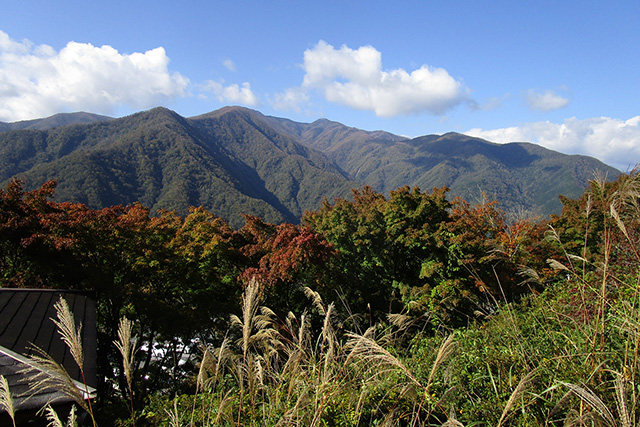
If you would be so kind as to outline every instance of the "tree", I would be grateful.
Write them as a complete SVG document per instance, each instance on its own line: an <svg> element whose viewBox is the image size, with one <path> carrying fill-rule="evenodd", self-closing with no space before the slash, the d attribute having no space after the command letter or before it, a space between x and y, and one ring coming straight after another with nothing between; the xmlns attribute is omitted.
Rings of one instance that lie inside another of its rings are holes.
<svg viewBox="0 0 640 427"><path fill-rule="evenodd" d="M320 288L330 280L331 271L327 267L332 261L336 254L332 245L320 234L308 227L284 223L279 225L267 223L257 217L245 215L245 225L238 233L245 240L241 250L246 259L245 268L240 277L245 284L255 279L261 284L268 306L284 313L304 306L305 299L301 291L302 285L315 289Z"/></svg>

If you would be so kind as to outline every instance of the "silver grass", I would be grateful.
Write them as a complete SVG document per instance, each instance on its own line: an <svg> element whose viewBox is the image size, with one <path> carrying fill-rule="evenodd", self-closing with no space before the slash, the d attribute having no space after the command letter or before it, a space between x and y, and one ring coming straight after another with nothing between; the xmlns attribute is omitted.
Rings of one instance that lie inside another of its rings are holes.
<svg viewBox="0 0 640 427"><path fill-rule="evenodd" d="M75 321L74 317L69 308L67 301L61 296L59 300L54 304L57 314L57 319L52 319L57 326L63 340L69 349L71 354L80 370L84 370L84 359L83 355L81 334L82 324L76 329Z"/></svg>
<svg viewBox="0 0 640 427"><path fill-rule="evenodd" d="M566 387L584 402L593 408L596 412L605 422L609 427L615 427L617 424L613 415L600 398L587 388L582 387L569 383L561 382L559 383Z"/></svg>
<svg viewBox="0 0 640 427"><path fill-rule="evenodd" d="M296 318L294 313L290 311L287 315L285 319L285 323L289 331L293 331L294 327L293 326L294 323L293 322L297 321L297 318ZM294 334L292 333L291 333L292 335Z"/></svg>
<svg viewBox="0 0 640 427"><path fill-rule="evenodd" d="M327 308L323 323L322 333L323 343L331 343L335 336L332 325L333 314L335 310L335 306L332 302Z"/></svg>
<svg viewBox="0 0 640 427"><path fill-rule="evenodd" d="M440 426L443 427L464 427L464 424L463 424L457 420L455 409L452 407L449 414L447 421Z"/></svg>
<svg viewBox="0 0 640 427"><path fill-rule="evenodd" d="M75 427L77 424L78 418L77 420L76 413L76 405L71 405L71 410L69 410L69 416L67 419L67 427Z"/></svg>
<svg viewBox="0 0 640 427"><path fill-rule="evenodd" d="M530 283L542 285L542 281L540 276L537 271L532 268L528 267L520 267L518 274L519 276L523 277L522 283Z"/></svg>
<svg viewBox="0 0 640 427"><path fill-rule="evenodd" d="M300 417L300 413L302 413L302 410L307 408L309 404L308 390L305 388L298 396L295 404L292 408L288 409L275 426L305 425L294 421Z"/></svg>
<svg viewBox="0 0 640 427"><path fill-rule="evenodd" d="M220 347L215 350L213 355L216 361L214 368L214 379L217 380L221 373L223 368L228 362L233 360L234 356L233 352L229 347L229 338L225 337Z"/></svg>
<svg viewBox="0 0 640 427"><path fill-rule="evenodd" d="M71 427L76 426L77 422L76 410L76 406L72 404L70 411L67 421L67 427Z"/></svg>
<svg viewBox="0 0 640 427"><path fill-rule="evenodd" d="M546 238L550 240L555 241L559 243L561 243L561 241L560 237L558 233L553 226L549 225L549 229L546 234Z"/></svg>
<svg viewBox="0 0 640 427"><path fill-rule="evenodd" d="M500 419L496 427L500 427L507 418L509 412L512 408L516 401L522 394L527 386L531 381L533 377L536 373L536 370L530 372L520 380L514 391L512 393L506 404Z"/></svg>
<svg viewBox="0 0 640 427"><path fill-rule="evenodd" d="M323 381L328 381L332 373L332 368L334 365L336 354L336 338L332 326L332 317L334 309L334 305L332 302L327 308L322 330L322 343L324 351Z"/></svg>
<svg viewBox="0 0 640 427"><path fill-rule="evenodd" d="M33 394L42 390L46 390L57 391L70 398L78 404L82 408L88 412L91 412L88 406L83 393L76 385L64 367L57 362L43 350L37 347L34 347L36 354L30 356L30 360L38 371L32 378L29 384L29 391ZM32 372L31 366L24 371Z"/></svg>
<svg viewBox="0 0 640 427"><path fill-rule="evenodd" d="M408 328L414 321L415 317L407 315L396 313L391 313L386 316L390 324L402 331Z"/></svg>
<svg viewBox="0 0 640 427"><path fill-rule="evenodd" d="M13 398L9 389L9 385L7 380L4 376L0 376L0 408L4 409L8 414L12 420L14 427L15 425L15 404Z"/></svg>
<svg viewBox="0 0 640 427"><path fill-rule="evenodd" d="M439 348L436 358L434 362L428 379L426 388L428 389L435 375L437 368L447 360L455 350L456 345L453 334L451 334L445 339Z"/></svg>
<svg viewBox="0 0 640 427"><path fill-rule="evenodd" d="M425 389L422 385L407 367L397 358L379 344L373 339L367 336L372 328L369 328L364 335L360 335L352 333L348 333L349 340L347 345L351 350L350 357L352 356L373 364L386 365L394 369L378 370L375 375L380 375L391 370L397 370L404 374L408 379L419 387Z"/></svg>
<svg viewBox="0 0 640 427"><path fill-rule="evenodd" d="M113 342L121 354L123 359L124 373L130 392L132 388L132 380L134 359L137 351L136 345L137 343L137 337L132 337L133 322L123 317L120 321L118 331L118 340Z"/></svg>
<svg viewBox="0 0 640 427"><path fill-rule="evenodd" d="M323 302L321 297L318 292L315 291L310 288L305 286L303 289L306 297L310 299L314 305L322 315L325 315L325 310Z"/></svg>
<svg viewBox="0 0 640 427"><path fill-rule="evenodd" d="M206 346L199 367L198 374L196 380L196 389L204 392L208 390L213 390L218 375L225 362L220 359L220 355L225 355L226 353L225 347L228 345L228 339L225 337L220 348L217 348L212 351Z"/></svg>
<svg viewBox="0 0 640 427"><path fill-rule="evenodd" d="M307 333L309 326L309 321L308 316L304 313L303 313L300 318L300 326L298 330L297 338L297 342L300 347L304 348L306 341L307 337Z"/></svg>
<svg viewBox="0 0 640 427"><path fill-rule="evenodd" d="M252 280L246 287L242 299L242 319L235 315L230 316L232 324L240 328L241 328L242 336L239 341L245 357L250 345L252 332L255 322L255 317L257 313L259 300L258 298L259 292L259 287L256 281Z"/></svg>
<svg viewBox="0 0 640 427"><path fill-rule="evenodd" d="M72 405L68 416L66 422L63 422L59 417L56 411L48 404L37 413L44 412L46 418L48 422L48 427L77 427L77 423L76 406Z"/></svg>
<svg viewBox="0 0 640 427"><path fill-rule="evenodd" d="M260 288L257 280L252 280L246 287L242 299L242 319L235 315L231 315L231 325L241 329L241 338L237 341L242 349L243 356L245 359L251 345L259 344L266 346L272 344L276 336L276 332L271 326L273 323L273 312L268 309L263 310L262 314L258 314L260 298Z"/></svg>
<svg viewBox="0 0 640 427"><path fill-rule="evenodd" d="M610 213L612 217L615 221L618 227L622 232L628 240L630 240L630 236L629 235L626 227L620 216L616 207L614 203L613 202L610 206Z"/></svg>
<svg viewBox="0 0 640 427"><path fill-rule="evenodd" d="M547 259L547 262L552 269L559 270L570 271L570 269L563 264L556 260L552 259Z"/></svg>
<svg viewBox="0 0 640 427"><path fill-rule="evenodd" d="M208 370L213 363L213 358L207 346L206 347L200 364L196 381L196 389L204 392L208 377Z"/></svg>
<svg viewBox="0 0 640 427"><path fill-rule="evenodd" d="M49 405L47 405L45 409L45 413L48 424L48 427L65 427L63 422L60 419L58 415L53 408Z"/></svg>
<svg viewBox="0 0 640 427"><path fill-rule="evenodd" d="M76 331L75 320L69 308L67 301L61 296L58 302L54 304L57 314L57 319L52 319L69 350L81 373L84 383L84 391L80 390L64 367L57 362L43 350L34 345L35 354L30 356L30 360L38 372L33 375L29 385L29 390L32 395L42 390L51 390L59 392L73 400L83 409L89 413L94 425L96 424L91 406L89 392L84 376L82 341L80 331L82 324ZM31 367L24 369L31 372Z"/></svg>
<svg viewBox="0 0 640 427"><path fill-rule="evenodd" d="M580 256L573 254L567 254L567 257L573 260L579 261L584 263L588 263L588 261L584 258Z"/></svg>
<svg viewBox="0 0 640 427"><path fill-rule="evenodd" d="M172 427L180 427L182 426L180 413L178 409L177 402L177 398L174 398L173 402L173 406L172 410L169 410L165 408L165 412L168 416L169 424Z"/></svg>
<svg viewBox="0 0 640 427"><path fill-rule="evenodd" d="M633 423L632 421L631 408L629 408L627 401L627 397L628 389L627 384L628 380L620 373L616 373L616 378L614 387L616 394L616 401L619 417L621 421L622 427L632 427Z"/></svg>
<svg viewBox="0 0 640 427"><path fill-rule="evenodd" d="M235 390L231 389L227 391L227 392L220 401L218 407L215 420L212 426L217 426L222 425L221 421L224 415L227 420L228 424L232 422L232 415L228 409L230 406L233 400L231 397L234 391Z"/></svg>
<svg viewBox="0 0 640 427"><path fill-rule="evenodd" d="M250 364L252 365L247 368L252 372L250 376L252 379L255 387L264 387L264 382L265 376L264 369L262 363L264 359L258 355L257 356L250 358Z"/></svg>

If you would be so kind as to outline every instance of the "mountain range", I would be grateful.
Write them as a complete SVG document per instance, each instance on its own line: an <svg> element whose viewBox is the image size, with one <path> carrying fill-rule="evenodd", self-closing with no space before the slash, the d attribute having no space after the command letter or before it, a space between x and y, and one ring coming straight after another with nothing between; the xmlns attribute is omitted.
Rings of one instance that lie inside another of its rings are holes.
<svg viewBox="0 0 640 427"><path fill-rule="evenodd" d="M153 210L166 209L186 213L189 206L204 206L237 227L243 224L241 213L256 215L270 222L297 222L304 211L320 208L323 198L349 197L352 189L366 184L383 193L404 185L417 186L424 190L445 185L451 188L450 196L460 196L471 202L496 198L505 210L527 216L559 213L561 206L558 196L577 197L582 193L597 169L613 178L621 172L593 158L559 153L528 143L498 144L456 133L408 138L381 131L369 132L324 119L307 124L269 116L241 107L228 107L203 115L187 118L165 108L159 107L118 119L86 113L59 114L48 118L12 123L0 123L0 182L4 187L15 175L25 181L27 188L36 188L48 179L57 179L56 200L84 203L93 208L139 202Z"/></svg>

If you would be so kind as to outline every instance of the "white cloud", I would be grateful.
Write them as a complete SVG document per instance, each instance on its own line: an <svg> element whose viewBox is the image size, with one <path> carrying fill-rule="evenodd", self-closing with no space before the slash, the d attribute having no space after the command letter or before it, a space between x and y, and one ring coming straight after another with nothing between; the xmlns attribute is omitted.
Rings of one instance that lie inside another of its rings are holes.
<svg viewBox="0 0 640 427"><path fill-rule="evenodd" d="M548 90L541 92L534 90L528 90L525 94L525 99L527 104L530 109L545 112L551 111L563 108L569 104L570 100L557 94L553 90Z"/></svg>
<svg viewBox="0 0 640 427"><path fill-rule="evenodd" d="M625 171L640 162L640 115L626 120L604 117L580 120L576 118L568 118L561 124L546 122L525 123L518 126L493 130L471 129L465 134L482 138L495 142L503 143L516 141L521 142L533 142L553 150L571 154L581 154L595 157L621 170Z"/></svg>
<svg viewBox="0 0 640 427"><path fill-rule="evenodd" d="M450 76L446 70L425 65L410 72L400 68L389 71L382 71L381 53L371 46L364 46L354 50L346 46L336 49L322 40L313 48L305 51L303 67L305 74L301 90L319 89L327 100L361 110L372 110L377 116L390 117L428 112L439 115L461 103L468 96L461 83Z"/></svg>
<svg viewBox="0 0 640 427"><path fill-rule="evenodd" d="M0 120L12 121L46 116L63 111L87 110L92 112L110 114L118 105L136 108L148 108L186 95L189 80L178 73L170 73L168 69L169 58L162 46L144 53L122 54L110 46L97 47L90 44L70 42L58 52L46 45L35 46L29 41L18 42L11 40L7 34L0 30Z"/></svg>
<svg viewBox="0 0 640 427"><path fill-rule="evenodd" d="M302 88L290 88L281 93L275 94L273 100L271 100L272 107L278 110L283 110L299 112L301 111L301 105L305 103L310 99L308 95Z"/></svg>
<svg viewBox="0 0 640 427"><path fill-rule="evenodd" d="M225 59L223 62L223 66L229 70L229 71L236 72L236 67L234 63L231 59Z"/></svg>
<svg viewBox="0 0 640 427"><path fill-rule="evenodd" d="M259 98L252 92L249 82L244 82L241 87L237 84L233 84L226 86L221 82L210 80L205 83L203 87L204 91L212 91L220 102L231 103L250 106L257 106L261 104Z"/></svg>

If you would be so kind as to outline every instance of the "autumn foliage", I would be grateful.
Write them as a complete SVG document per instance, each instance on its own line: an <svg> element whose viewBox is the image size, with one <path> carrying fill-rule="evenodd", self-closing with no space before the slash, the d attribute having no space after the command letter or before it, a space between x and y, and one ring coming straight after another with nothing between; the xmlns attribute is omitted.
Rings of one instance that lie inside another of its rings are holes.
<svg viewBox="0 0 640 427"><path fill-rule="evenodd" d="M245 216L245 226L236 230L204 208L193 208L185 218L164 210L153 217L147 208L137 204L93 210L83 205L51 201L56 183L50 181L37 190L25 192L17 180L0 193L0 263L2 286L92 289L102 302L105 323L114 329L121 314L128 311L143 319L149 334L191 332L198 325L209 328L213 319L226 316L242 291L243 284L257 278L268 293L294 298L301 285L309 286L331 299L341 299L352 310L384 314L390 311L429 312L442 322L468 322L472 317L490 315L501 301L511 301L530 290L520 274L525 266L543 267L547 249L541 246L543 227L531 221L506 222L504 213L492 203L473 206L462 200L447 201L445 187L428 192L403 187L391 192L388 198L368 187L353 191L353 200L325 201L320 210L305 213L302 225L268 223L254 216ZM172 321L179 314L180 322Z"/></svg>
<svg viewBox="0 0 640 427"><path fill-rule="evenodd" d="M389 193L388 198L368 187L353 191L353 199L326 200L320 209L304 214L301 224L272 224L253 216L244 216L245 225L238 230L205 208L192 208L185 217L169 211L153 212L139 204L92 210L81 204L54 202L55 182L47 182L39 189L27 192L16 179L0 192L0 287L70 288L93 291L97 299L100 332L103 342L110 343L116 336L120 318L124 315L136 321L136 335L148 346L140 353L135 375L149 380L136 382L134 394L138 399L155 390L178 390L188 384L189 366L180 363L182 355L206 341L221 341L228 317L235 310L248 283L260 283L261 298L278 315L286 318L288 311L302 313L306 303L303 287L314 289L326 301L336 301L337 312L365 314L367 324L382 320L391 312L426 318L434 327L452 328L483 320L497 313L503 303L517 301L524 295L541 290L557 273L547 267L546 260L558 251L543 238L548 224L529 220L509 221L494 202L473 206L461 199L448 200L446 187L424 192L417 188L403 187ZM100 356L105 381L116 381L125 389L124 377L110 379L118 353L107 345ZM565 237L573 234L558 218L555 223ZM539 273L533 281L530 273L533 269ZM152 349L162 356L152 356Z"/></svg>

